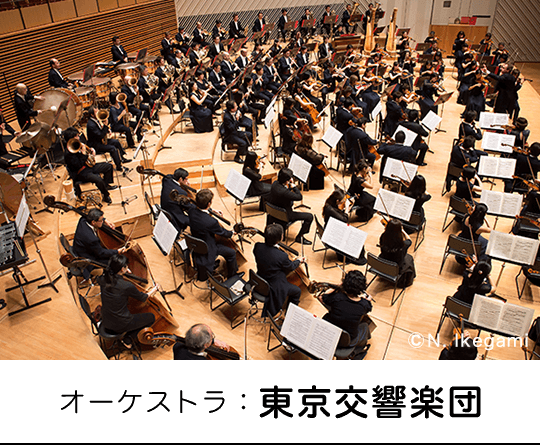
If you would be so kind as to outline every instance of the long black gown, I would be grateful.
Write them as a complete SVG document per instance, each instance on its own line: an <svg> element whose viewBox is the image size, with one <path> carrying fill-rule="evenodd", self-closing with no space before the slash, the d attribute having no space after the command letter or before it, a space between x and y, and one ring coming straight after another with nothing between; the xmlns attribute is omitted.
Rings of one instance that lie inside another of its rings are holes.
<svg viewBox="0 0 540 445"><path fill-rule="evenodd" d="M213 128L212 111L206 107L198 104L193 100L192 96L190 96L190 111L191 119L195 132L198 133L212 132ZM197 94L197 97L200 98L196 92L191 94Z"/></svg>

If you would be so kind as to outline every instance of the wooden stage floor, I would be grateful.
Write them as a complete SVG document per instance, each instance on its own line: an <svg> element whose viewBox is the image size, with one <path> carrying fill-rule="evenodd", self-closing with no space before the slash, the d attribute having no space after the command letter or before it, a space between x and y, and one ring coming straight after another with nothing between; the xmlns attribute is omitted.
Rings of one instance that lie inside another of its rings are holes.
<svg viewBox="0 0 540 445"><path fill-rule="evenodd" d="M392 288L377 279L369 289L376 301L371 315L377 327L373 333L367 360L437 360L441 347L413 349L408 342L411 333L417 332L425 336L435 333L446 297L453 294L461 282L462 268L450 258L440 275L439 270L448 235L460 231L455 223L443 234L441 230L450 195L440 196L453 139L456 135L463 106L456 105L456 93L444 110L442 128L446 131L431 135L429 143L435 154L427 153L427 167L420 167L419 172L426 177L431 200L424 206L427 220L426 239L417 251L413 253L417 274L414 284L408 288L394 306L390 306ZM63 269L59 262L60 248L57 238L60 233L73 234L77 220L75 215L52 213L34 215L40 226L52 233L39 243L50 274L63 276L57 283L59 294L48 288L33 292L37 285L29 286L31 303L51 296L52 301L12 317L4 317L0 322L0 359L104 359L96 338L91 332L89 322L72 295ZM228 219L235 220L235 205L232 197L219 193L209 172L213 171L217 184L223 183L230 168L240 169L236 163L220 161L219 148L214 154L217 132L196 135L189 125L182 133L173 134L166 142L173 148L160 151L156 158L155 167L171 170L180 165L190 165L192 185L198 188L202 170L205 185L212 186L216 195L214 207L222 210ZM241 351L244 347L244 327L230 330L230 317L244 316L249 307L247 300L230 309L226 305L212 313L209 307L209 292L196 289L187 283L181 290L185 301L171 294L168 298L180 327L176 333L183 334L194 323L208 323L219 338ZM159 251L149 235L150 228L147 208L143 198L148 186L142 189L139 176L134 170L130 175L133 182L121 177L125 197L135 194L139 197L127 206L127 214L121 209L119 192L112 194L114 204L104 208L107 219L114 222L130 224L140 218L138 240L147 257L156 280L167 290L174 286L169 262ZM527 77L535 78L534 84L526 83L520 92L521 115L528 118L532 143L540 138L540 126L536 118L540 113L540 67L536 63L524 68ZM270 353L266 351L267 327L251 320L247 329L248 356L257 360L281 359L290 360L305 359L298 353L290 355L282 348ZM537 288L526 286L523 299L518 300L514 279L519 269L509 264L503 271L497 293L514 303L534 308L537 316L540 308L540 295ZM342 174L333 170L325 182L325 190L305 192L303 201L320 220L323 203L336 184L343 186ZM309 247L305 248L312 280L340 283L341 273L338 268L323 270L321 266L323 252L314 252ZM378 254L378 239L383 230L379 217L360 227L368 233L366 251ZM523 353L518 347L496 348L489 352L489 359L523 360ZM300 306L321 317L326 310L308 292L303 292ZM0 291L0 298L7 299L7 311L15 310L23 304L20 291ZM172 349L167 348L143 352L143 360L168 360L172 358ZM29 280L43 274L42 266L39 260L22 270ZM61 180L54 181L49 174L45 183L46 193L58 195L61 189ZM265 216L255 216L243 220L246 225L264 229ZM268 131L261 127L258 145L264 154L268 149ZM250 245L246 245L245 252L248 262L243 270L255 267ZM442 330L442 343L450 341L451 323L447 321ZM0 288L4 289L14 284L11 275L0 276ZM511 225L510 220L500 219L496 230L509 232ZM495 260L492 276L495 281L501 270L501 263ZM155 181L151 188L157 203L160 191L159 182ZM456 82L449 76L444 85L450 91L455 90ZM166 113L162 115L164 130L172 121L172 117ZM328 155L328 150L322 142L316 142L318 150ZM159 132L148 136L150 145L158 141ZM255 206L246 206L243 217L256 211ZM182 269L176 269L177 280L183 280ZM31 258L38 258L32 245L29 249ZM502 181L497 181L494 190L502 190ZM99 297L89 298L93 306L99 302ZM323 133L319 128L314 136L317 141ZM370 124L367 131L374 135L374 124ZM313 226L308 238L313 240L314 232ZM345 187L349 185L350 177L346 176ZM42 208L33 198L30 203ZM139 164L139 159L129 165L133 167ZM292 237L299 227L292 227ZM380 167L377 163L375 179ZM63 177L63 168L57 171ZM488 219L493 226L494 217ZM357 266L347 266L348 271Z"/></svg>

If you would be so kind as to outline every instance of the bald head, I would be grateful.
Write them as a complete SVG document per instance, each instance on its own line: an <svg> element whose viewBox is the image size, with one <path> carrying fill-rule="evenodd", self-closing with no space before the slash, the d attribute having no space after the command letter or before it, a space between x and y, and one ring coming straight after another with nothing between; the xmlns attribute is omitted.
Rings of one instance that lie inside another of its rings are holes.
<svg viewBox="0 0 540 445"><path fill-rule="evenodd" d="M18 94L25 95L27 91L27 88L25 84L24 83L20 83L16 85L15 89Z"/></svg>
<svg viewBox="0 0 540 445"><path fill-rule="evenodd" d="M189 329L186 333L185 342L187 349L195 353L200 353L207 349L208 347L212 345L214 336L212 331L208 325L202 324L196 324Z"/></svg>
<svg viewBox="0 0 540 445"><path fill-rule="evenodd" d="M60 62L56 59L52 58L54 59L50 59L49 61L51 68L56 69L58 70L60 67Z"/></svg>

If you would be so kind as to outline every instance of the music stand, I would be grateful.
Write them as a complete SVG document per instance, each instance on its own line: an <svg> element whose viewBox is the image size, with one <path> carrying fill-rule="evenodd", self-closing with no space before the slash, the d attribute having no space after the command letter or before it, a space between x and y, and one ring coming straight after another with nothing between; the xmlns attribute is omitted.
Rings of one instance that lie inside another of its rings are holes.
<svg viewBox="0 0 540 445"><path fill-rule="evenodd" d="M235 53L242 47L243 43L243 41L239 39L237 39L232 45L229 52L234 53Z"/></svg>
<svg viewBox="0 0 540 445"><path fill-rule="evenodd" d="M417 43L416 48L415 46L415 51L420 52L424 52L431 47L431 44L429 43Z"/></svg>
<svg viewBox="0 0 540 445"><path fill-rule="evenodd" d="M314 51L317 45L317 42L313 42L305 45L308 51L308 53Z"/></svg>
<svg viewBox="0 0 540 445"><path fill-rule="evenodd" d="M418 57L418 63L423 63L432 62L434 57L434 54L419 54Z"/></svg>
<svg viewBox="0 0 540 445"><path fill-rule="evenodd" d="M288 21L284 26L284 32L285 34L290 31L292 35L292 33L296 28L298 24L298 22L296 21Z"/></svg>
<svg viewBox="0 0 540 445"><path fill-rule="evenodd" d="M449 92L443 94L439 96L437 100L435 101L434 106L442 105L441 114L441 118L442 118L444 111L444 105L451 97L454 93L455 92ZM435 133L442 132L446 133L446 130L441 129L439 123L439 128L435 128Z"/></svg>
<svg viewBox="0 0 540 445"><path fill-rule="evenodd" d="M324 25L332 25L336 23L337 23L338 17L337 13L336 15L334 15L326 16L324 20Z"/></svg>
<svg viewBox="0 0 540 445"><path fill-rule="evenodd" d="M142 62L147 55L148 51L147 47L143 49L139 50L136 57L136 63L138 63Z"/></svg>
<svg viewBox="0 0 540 445"><path fill-rule="evenodd" d="M265 31L258 31L260 32L256 32L252 35L252 39L255 41L259 40L260 38L261 40L265 33Z"/></svg>
<svg viewBox="0 0 540 445"><path fill-rule="evenodd" d="M349 22L354 23L362 21L363 15L363 14L356 13L350 16Z"/></svg>
<svg viewBox="0 0 540 445"><path fill-rule="evenodd" d="M398 30L397 28L396 35L398 37L402 37L405 32L409 33L411 29L412 28L399 28Z"/></svg>
<svg viewBox="0 0 540 445"><path fill-rule="evenodd" d="M382 27L378 27L374 29L373 34L375 36L377 36L381 34L383 30L387 27L385 26L380 26Z"/></svg>

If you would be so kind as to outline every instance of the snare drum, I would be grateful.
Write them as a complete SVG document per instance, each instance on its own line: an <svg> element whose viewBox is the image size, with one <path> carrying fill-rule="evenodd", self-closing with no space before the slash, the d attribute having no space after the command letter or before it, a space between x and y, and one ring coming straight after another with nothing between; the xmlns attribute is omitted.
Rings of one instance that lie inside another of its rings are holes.
<svg viewBox="0 0 540 445"><path fill-rule="evenodd" d="M94 104L95 94L93 88L89 87L79 87L75 89L76 96L77 95L81 101L82 105L84 109L88 108Z"/></svg>
<svg viewBox="0 0 540 445"><path fill-rule="evenodd" d="M139 65L135 63L121 63L123 64L119 64L116 68L117 74L121 76L122 80L123 79L127 76L133 77L138 79L139 75Z"/></svg>

